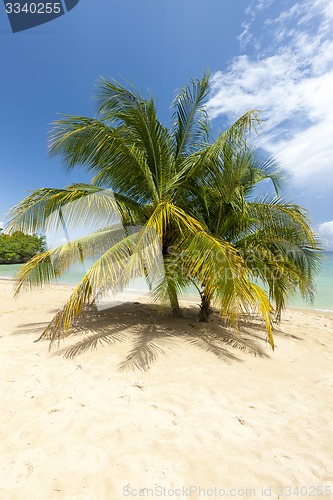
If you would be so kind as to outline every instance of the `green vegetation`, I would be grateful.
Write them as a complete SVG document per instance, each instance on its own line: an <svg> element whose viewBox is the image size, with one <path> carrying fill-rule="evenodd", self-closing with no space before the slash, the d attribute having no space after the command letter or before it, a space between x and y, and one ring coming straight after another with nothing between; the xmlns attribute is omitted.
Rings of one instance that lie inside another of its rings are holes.
<svg viewBox="0 0 333 500"><path fill-rule="evenodd" d="M0 264L5 264L24 263L36 255L44 251L44 238L36 235L31 235L25 234L21 231L17 231L10 235L2 233L2 229L0 229Z"/></svg>
<svg viewBox="0 0 333 500"><path fill-rule="evenodd" d="M98 89L98 118L66 116L55 122L50 141L50 153L63 159L70 170L76 165L88 169L94 176L90 185L73 185L63 189L44 188L35 191L13 209L10 230L45 231L61 225L74 225L89 220L102 221L106 214L118 212L123 228L110 227L38 255L22 267L17 276L17 292L25 285L41 285L66 271L73 263L89 258L96 261L42 336L53 339L68 335L71 324L85 305L106 289L117 290L138 275L149 277L154 271L156 252L151 242L156 234L162 253L164 277L152 285L152 300L170 304L174 316L182 316L177 297L191 283L197 288L201 302L200 320L207 321L213 305L228 322L236 325L239 319L257 312L265 324L269 340L273 348L272 323L274 315L278 320L288 295L297 289L310 301L314 291L313 278L318 266L318 245L303 208L284 200L279 194L281 174L274 161L251 149L249 140L260 122L257 112L249 111L213 140L205 101L209 88L209 79L206 74L202 80L196 80L179 91L173 102L172 124L168 129L158 120L153 99L140 96L135 89L125 87L114 81L101 80ZM256 196L256 187L265 180L269 195ZM268 293L258 284L258 279L266 285ZM104 190L112 190L113 198ZM91 195L97 195L91 204Z"/></svg>

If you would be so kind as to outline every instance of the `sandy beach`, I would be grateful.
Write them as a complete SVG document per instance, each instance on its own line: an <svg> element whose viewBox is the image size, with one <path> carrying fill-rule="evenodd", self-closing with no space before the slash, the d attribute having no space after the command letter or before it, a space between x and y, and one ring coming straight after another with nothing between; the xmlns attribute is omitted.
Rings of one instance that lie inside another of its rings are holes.
<svg viewBox="0 0 333 500"><path fill-rule="evenodd" d="M86 313L76 328L77 334L50 351L48 341L33 343L68 296L70 287L53 286L12 299L12 282L0 281L1 446L0 467L0 499L82 499L163 498L220 498L225 497L326 498L333 493L333 451L332 447L333 415L333 314L315 311L287 310L275 334L276 350L272 352L259 325L255 324L237 337L214 315L210 324L201 324L196 321L197 304L184 303L185 319L173 321L168 315L159 316L150 305L139 303L121 305L106 312Z"/></svg>

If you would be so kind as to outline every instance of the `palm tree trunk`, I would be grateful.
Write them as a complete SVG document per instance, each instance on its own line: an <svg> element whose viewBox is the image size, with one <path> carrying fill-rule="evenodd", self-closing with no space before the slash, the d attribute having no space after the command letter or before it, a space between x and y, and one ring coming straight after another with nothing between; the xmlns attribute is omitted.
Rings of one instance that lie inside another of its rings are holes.
<svg viewBox="0 0 333 500"><path fill-rule="evenodd" d="M209 317L212 311L211 308L210 303L211 305L211 300L209 296L204 293L206 292L202 292L201 295L201 300L199 316L199 321L203 322L207 322L209 321Z"/></svg>
<svg viewBox="0 0 333 500"><path fill-rule="evenodd" d="M170 234L166 230L163 240L162 253L164 261L164 265L165 277L167 281L167 291L170 302L171 309L173 318L182 318L183 316L179 305L177 289L175 285L174 277L173 277L172 273L169 273L170 269L166 264L168 255L169 255Z"/></svg>
<svg viewBox="0 0 333 500"><path fill-rule="evenodd" d="M170 295L169 295L172 313L172 316L175 318L182 318L183 316L182 312L180 308L177 296L175 297L170 297Z"/></svg>
<svg viewBox="0 0 333 500"><path fill-rule="evenodd" d="M169 297L172 314L173 318L179 318L183 317L183 315L180 308L177 293L177 291L172 280L172 278L170 279L167 275L166 278L168 283L167 286L168 295Z"/></svg>

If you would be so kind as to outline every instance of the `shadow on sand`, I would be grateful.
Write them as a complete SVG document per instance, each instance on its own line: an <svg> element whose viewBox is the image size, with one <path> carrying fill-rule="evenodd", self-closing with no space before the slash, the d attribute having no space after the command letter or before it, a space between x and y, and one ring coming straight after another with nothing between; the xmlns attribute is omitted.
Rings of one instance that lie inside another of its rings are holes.
<svg viewBox="0 0 333 500"><path fill-rule="evenodd" d="M265 340L265 333L261 325L254 323L241 325L240 332L225 327L217 314L212 314L211 321L207 324L198 322L198 308L194 306L183 309L184 318L171 319L169 313L159 307L148 304L130 303L125 303L109 310L100 312L91 309L85 310L72 330L73 335L89 334L72 345L57 352L68 358L73 358L91 349L95 349L100 345L111 345L117 342L131 342L132 347L126 358L119 366L119 370L132 369L148 370L151 365L161 355L165 355L167 350L175 349L177 339L195 346L205 351L213 353L218 359L228 362L241 360L237 354L237 349L257 356L266 357L267 344Z"/></svg>
<svg viewBox="0 0 333 500"><path fill-rule="evenodd" d="M261 357L268 357L269 348L265 330L259 320L240 321L238 331L225 325L223 321L217 313L212 314L209 323L198 323L198 307L194 305L182 309L184 314L184 318L170 319L170 313L155 305L137 303L125 303L104 311L98 311L93 307L85 309L70 331L72 337L81 336L80 340L69 346L57 350L56 354L72 359L90 350L96 349L100 346L112 345L118 342L131 342L131 349L126 358L119 366L119 370L133 369L148 370L152 363L161 355L166 355L166 350L176 349L175 339L188 343L214 355L224 362L243 361L237 354L237 350ZM21 326L20 333L29 331L39 332L45 328L47 324L36 323ZM288 336L283 332L275 330L275 338L281 335Z"/></svg>

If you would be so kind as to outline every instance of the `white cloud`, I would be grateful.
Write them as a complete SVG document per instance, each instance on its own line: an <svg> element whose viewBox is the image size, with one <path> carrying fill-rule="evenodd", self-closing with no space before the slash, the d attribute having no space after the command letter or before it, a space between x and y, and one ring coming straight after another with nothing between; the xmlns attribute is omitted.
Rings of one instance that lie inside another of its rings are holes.
<svg viewBox="0 0 333 500"><path fill-rule="evenodd" d="M272 4L274 0L253 0L249 6L247 8L245 12L253 18L255 17L256 13L263 10L267 8Z"/></svg>
<svg viewBox="0 0 333 500"><path fill-rule="evenodd" d="M309 182L326 187L333 183L333 143L332 139L333 121L332 93L333 83L333 6L329 7L325 0L306 0L301 4L296 2L288 11L284 11L274 19L267 19L263 26L263 33L266 37L265 46L269 48L259 53L256 59L244 55L234 59L226 73L218 72L212 76L212 97L209 102L210 113L213 119L223 114L233 120L249 109L259 109L266 120L263 125L260 144L273 154L289 170L295 181L303 183ZM263 0L258 0L255 4L253 1L248 10L249 20L243 25L244 31L240 38L255 46L259 44L258 40L251 31L254 18L263 7Z"/></svg>
<svg viewBox="0 0 333 500"><path fill-rule="evenodd" d="M324 248L328 250L333 250L333 220L320 224L318 229L318 233L322 244L323 244Z"/></svg>
<svg viewBox="0 0 333 500"><path fill-rule="evenodd" d="M245 11L249 19L242 24L243 32L239 35L238 39L240 42L241 48L244 49L250 42L258 49L260 45L259 41L255 38L251 32L251 27L258 13L268 8L275 0L253 0L250 4Z"/></svg>

